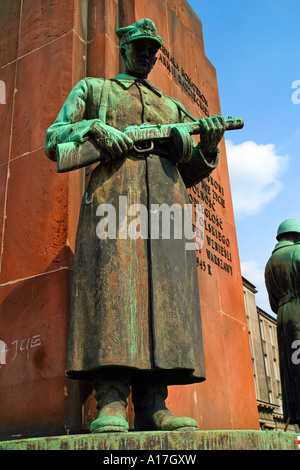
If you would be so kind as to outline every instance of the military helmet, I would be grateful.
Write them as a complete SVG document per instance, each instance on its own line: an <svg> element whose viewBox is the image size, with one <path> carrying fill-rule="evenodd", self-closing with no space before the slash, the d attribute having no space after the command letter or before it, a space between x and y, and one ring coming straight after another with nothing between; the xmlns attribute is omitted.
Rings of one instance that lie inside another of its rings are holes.
<svg viewBox="0 0 300 470"><path fill-rule="evenodd" d="M295 219L287 219L281 223L278 228L277 232L277 236L276 237L278 241L278 236L283 235L281 234L293 232L296 233L300 233L300 221L299 221Z"/></svg>
<svg viewBox="0 0 300 470"><path fill-rule="evenodd" d="M116 30L116 35L118 36L120 43L120 47L138 39L150 39L156 43L158 50L163 44L161 37L158 34L156 27L152 20L145 18L127 27L120 28Z"/></svg>

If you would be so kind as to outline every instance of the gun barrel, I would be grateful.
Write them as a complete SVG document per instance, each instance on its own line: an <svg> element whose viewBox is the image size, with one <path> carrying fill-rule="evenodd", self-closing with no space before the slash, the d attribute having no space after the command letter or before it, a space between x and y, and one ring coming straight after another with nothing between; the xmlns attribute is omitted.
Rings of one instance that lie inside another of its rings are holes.
<svg viewBox="0 0 300 470"><path fill-rule="evenodd" d="M200 125L201 119L193 122L170 124L160 125L162 124L144 124L140 126L128 126L122 131L135 142L149 141L157 139L167 139L171 137L173 128L182 129L187 129L191 135L196 135L200 133ZM244 120L241 118L234 118L230 116L225 121L225 131L230 130L234 130L243 128L244 124Z"/></svg>
<svg viewBox="0 0 300 470"><path fill-rule="evenodd" d="M234 118L230 116L225 121L225 131L242 129L244 126L244 122L243 118ZM200 133L200 125L201 119L199 120L194 122L181 124L177 125L178 127L183 126L189 126L190 130L190 134L195 135Z"/></svg>
<svg viewBox="0 0 300 470"><path fill-rule="evenodd" d="M242 129L244 126L244 122L243 118L234 118L230 116L229 118L225 120L226 126L225 130L233 130Z"/></svg>

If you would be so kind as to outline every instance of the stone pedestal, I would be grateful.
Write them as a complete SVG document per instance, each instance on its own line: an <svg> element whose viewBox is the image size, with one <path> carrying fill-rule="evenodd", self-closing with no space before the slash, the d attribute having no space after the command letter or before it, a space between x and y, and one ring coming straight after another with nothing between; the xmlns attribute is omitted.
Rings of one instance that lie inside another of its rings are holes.
<svg viewBox="0 0 300 470"><path fill-rule="evenodd" d="M44 156L45 131L52 124L72 87L84 76L114 77L121 69L118 44L115 29L147 17L153 19L164 42L164 47L159 53L156 67L149 78L166 94L179 99L190 113L198 118L221 113L215 69L205 55L201 21L185 0L35 0L12 0L0 2L0 79L6 83L6 105L0 105L0 337L2 348L0 374L0 437L15 434L82 432L87 429L95 414L94 401L89 389L64 377L68 332L70 289L75 236L81 196L84 189L87 169L58 175L54 164ZM191 204L204 203L203 247L197 254L207 381L198 385L169 387L168 405L173 412L196 418L201 429L255 429L259 427L240 268L225 148L222 141L220 164L211 177L189 191ZM130 423L133 423L133 409L129 404Z"/></svg>
<svg viewBox="0 0 300 470"><path fill-rule="evenodd" d="M174 456L185 455L185 459L197 455L197 451L212 450L298 450L297 436L295 433L279 432L245 431L217 431L175 432L131 432L120 435L113 433L93 435L81 435L25 439L0 442L0 450L95 450L106 451L97 456L98 463L118 463L116 459L129 455L137 458L137 463L140 463L142 458L144 463L149 459L149 463L163 463L163 459L169 459L172 454L174 463ZM148 451L142 454L138 451ZM101 462L104 458L109 460ZM181 452L176 454L176 450Z"/></svg>

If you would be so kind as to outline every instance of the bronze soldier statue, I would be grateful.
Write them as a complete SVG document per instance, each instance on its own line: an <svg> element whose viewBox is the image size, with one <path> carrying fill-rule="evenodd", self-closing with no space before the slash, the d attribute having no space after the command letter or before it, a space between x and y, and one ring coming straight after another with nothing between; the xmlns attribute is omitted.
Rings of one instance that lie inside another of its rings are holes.
<svg viewBox="0 0 300 470"><path fill-rule="evenodd" d="M114 228L115 238L95 231L100 221L98 207L118 214L122 213L123 205L145 207L151 212L153 205L166 204L169 208L175 203L181 207L189 203L186 189L196 184L218 166L219 155L218 144L223 136L226 125L222 117L205 118L200 121L200 142L197 146L193 138L180 131L170 139L156 140L154 144L143 142L138 146L123 131L125 127L192 122L180 102L165 95L147 79L156 61L156 53L163 44L152 20L144 19L134 24L117 30L124 69L123 73L109 80L101 78L84 78L73 88L53 125L47 130L45 152L48 157L57 162L57 171L63 171L65 159L71 162L70 170L91 164L93 151L97 153L98 163L93 170L82 202L75 248L70 327L66 374L70 378L93 381L99 416L91 425L91 432L128 431L126 408L131 385L135 416L135 430L164 430L197 429L197 423L193 418L177 417L166 408L167 386L174 384L190 384L205 381L205 374L198 281L195 252L185 250L185 238L126 237L127 218L119 215ZM59 148L67 149L60 159Z"/></svg>
<svg viewBox="0 0 300 470"><path fill-rule="evenodd" d="M270 302L271 308L277 315L277 330L282 388L283 408L283 412L285 421L300 426L300 221L292 219L287 219L280 224L277 233L277 237L278 242L275 247L265 269L265 280Z"/></svg>

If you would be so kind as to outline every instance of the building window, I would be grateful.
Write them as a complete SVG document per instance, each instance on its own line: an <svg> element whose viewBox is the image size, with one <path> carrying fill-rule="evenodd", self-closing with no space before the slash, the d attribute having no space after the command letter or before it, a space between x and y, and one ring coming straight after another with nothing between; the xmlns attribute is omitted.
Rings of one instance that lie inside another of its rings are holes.
<svg viewBox="0 0 300 470"><path fill-rule="evenodd" d="M252 341L251 333L252 332L248 331L249 335L249 341L250 349L252 360L254 360L253 348Z"/></svg>
<svg viewBox="0 0 300 470"><path fill-rule="evenodd" d="M249 312L247 298L247 294L245 290L243 291L244 295L244 299L245 305L246 315L249 319Z"/></svg>
<svg viewBox="0 0 300 470"><path fill-rule="evenodd" d="M265 369L267 377L270 377L269 369L268 366L267 355L264 355L264 359Z"/></svg>
<svg viewBox="0 0 300 470"><path fill-rule="evenodd" d="M264 328L263 322L261 319L259 323L260 324L260 328L262 340L265 341Z"/></svg>
<svg viewBox="0 0 300 470"><path fill-rule="evenodd" d="M256 398L259 399L258 388L257 382L257 378L255 374L254 375L254 382L255 390Z"/></svg>
<svg viewBox="0 0 300 470"><path fill-rule="evenodd" d="M273 329L271 325L269 325L269 327L270 341L272 346L275 346L274 338L273 333Z"/></svg>
<svg viewBox="0 0 300 470"><path fill-rule="evenodd" d="M274 375L276 380L279 381L279 377L277 363L276 359L273 360L274 370Z"/></svg>
<svg viewBox="0 0 300 470"><path fill-rule="evenodd" d="M282 396L280 393L278 396L278 401L279 411L278 409L279 413L283 414L281 413L283 413L282 402Z"/></svg>
<svg viewBox="0 0 300 470"><path fill-rule="evenodd" d="M272 392L270 389L268 393L269 395L269 402L272 403L273 403Z"/></svg>

